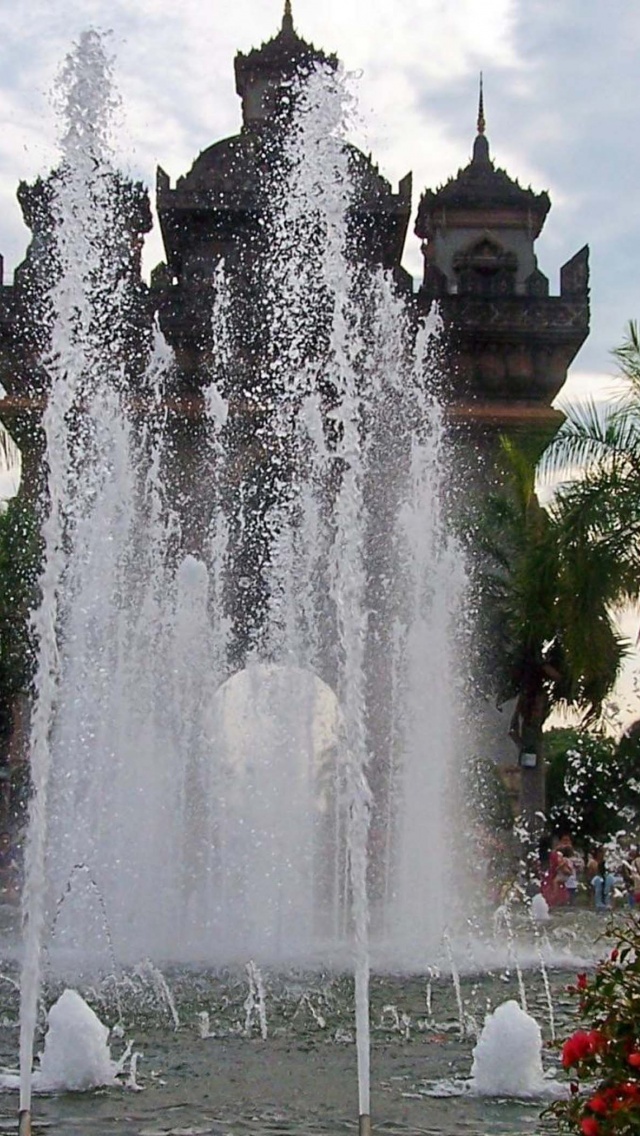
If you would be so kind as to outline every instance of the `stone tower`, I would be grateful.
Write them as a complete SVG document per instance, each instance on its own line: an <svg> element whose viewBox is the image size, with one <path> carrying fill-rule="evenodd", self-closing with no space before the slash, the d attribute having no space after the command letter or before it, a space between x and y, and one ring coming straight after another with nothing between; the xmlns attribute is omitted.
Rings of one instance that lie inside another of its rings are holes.
<svg viewBox="0 0 640 1136"><path fill-rule="evenodd" d="M281 28L273 38L247 54L238 53L234 63L236 88L242 104L242 125L238 134L213 144L199 154L188 173L178 179L174 188L163 169L157 169L156 203L167 259L152 274L152 293L164 335L177 354L185 391L197 391L203 349L209 338L208 317L215 266L224 259L226 275L233 281L235 303L245 308L244 331L246 360L251 367L260 351L260 336L254 320L258 267L264 248L264 219L273 191L272 175L289 122L297 83L319 65L335 71L339 61L303 40L294 29L290 3L286 0ZM411 211L411 175L403 179L396 194L369 157L349 147L356 198L350 218L358 254L364 261L392 270L410 291L411 281L400 265Z"/></svg>
<svg viewBox="0 0 640 1136"><path fill-rule="evenodd" d="M207 430L202 389L211 381L212 314L219 282L215 270L224 263L225 286L230 294L230 340L234 346L222 386L229 413L224 434L234 456L228 467L227 497L242 496L242 486L258 484L250 525L230 526L239 564L236 625L257 626L262 603L259 565L265 562L265 514L272 500L272 488L281 477L274 465L269 403L274 393L274 374L269 370L270 328L268 285L271 252L268 218L283 183L278 181L278 169L300 82L318 66L335 72L339 61L300 38L295 28L288 0L278 33L260 47L235 58L235 86L241 100L242 120L238 134L212 144L199 154L189 171L173 185L163 169L157 170L156 201L166 258L152 273L150 297L162 330L177 359L168 418L173 440L172 476L176 498L180 499L186 547L197 553L200 534L206 530L207 472L200 463L202 433ZM396 193L371 159L352 146L346 146L354 193L348 216L351 255L356 265L380 266L392 272L401 291L411 296L411 279L400 265L411 212L411 175L404 178Z"/></svg>
<svg viewBox="0 0 640 1136"><path fill-rule="evenodd" d="M422 284L415 294L401 262L411 209L411 174L406 175L395 192L370 158L350 146L356 193L350 221L359 238L353 243L363 261L390 269L419 321L437 300L444 321L451 397L450 413L473 445L485 450L500 429L546 436L559 419L549 405L565 380L567 369L589 332L588 249L583 247L560 271L560 295L549 295L548 281L538 268L534 246L550 207L548 195L523 188L492 161L487 140L481 88L476 138L470 163L442 187L422 193L414 230L422 242L425 268ZM260 331L253 318L257 264L264 250L262 218L268 205L269 178L292 105L293 80L320 64L335 70L338 60L303 40L294 29L289 0L278 33L259 48L235 58L236 89L243 105L240 133L208 146L173 187L164 169L157 170L156 200L166 259L153 271L150 291L140 279L140 244L152 221L142 186L131 186L132 271L139 281L141 327L157 313L165 337L176 353L177 371L171 413L192 425L202 413L203 366L210 346L210 315L215 266L224 259L236 293L235 300L246 311L243 374L251 371L260 352ZM30 311L38 260L47 231L47 197L56 174L18 190L24 217L34 236L24 262L16 271L13 284L0 282L0 377L7 395L0 403L0 416L22 449L27 480L37 479L40 447L38 423L44 396Z"/></svg>
<svg viewBox="0 0 640 1136"><path fill-rule="evenodd" d="M589 331L588 247L583 247L560 270L560 295L549 295L549 281L538 267L535 246L551 206L548 194L523 188L492 161L486 129L481 78L476 135L470 163L440 188L423 192L418 209L414 232L423 240L424 277L415 301L421 316L437 301L446 328L445 350L450 386L449 414L458 451L459 487L479 498L499 480L502 455L497 443L504 433L536 460L563 417L550 406L566 379L568 369ZM532 817L544 807L544 768L538 758L532 768L526 768L524 744L518 753L507 733L514 708L510 703L499 710L484 705L476 715L474 744L499 762L513 797L519 798L519 809Z"/></svg>
<svg viewBox="0 0 640 1136"><path fill-rule="evenodd" d="M477 442L501 430L545 437L558 423L559 417L549 406L566 379L567 369L589 333L588 249L586 245L560 269L560 296L549 295L549 281L539 269L534 247L550 208L549 195L523 188L492 161L486 132L481 79L476 138L470 163L438 190L425 190L419 204L414 232L423 240L424 276L416 301L421 313L437 300L448 334L447 352L452 376L454 402L451 413Z"/></svg>

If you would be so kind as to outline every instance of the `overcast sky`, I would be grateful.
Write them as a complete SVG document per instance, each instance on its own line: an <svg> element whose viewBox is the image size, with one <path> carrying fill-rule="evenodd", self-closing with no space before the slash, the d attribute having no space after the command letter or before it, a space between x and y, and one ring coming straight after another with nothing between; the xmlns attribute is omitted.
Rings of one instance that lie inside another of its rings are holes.
<svg viewBox="0 0 640 1136"><path fill-rule="evenodd" d="M573 367L572 389L579 389L585 375L611 372L610 349L621 339L627 319L640 315L640 163L637 122L640 111L640 4L633 0L371 0L293 0L294 21L301 36L338 55L348 70L358 72L363 129L356 141L372 152L383 173L395 184L409 169L414 172L414 212L422 189L439 185L469 160L476 122L478 71L484 70L487 131L494 160L525 185L549 191L553 206L538 246L539 263L557 293L559 267L585 243L591 246L592 292L592 334ZM46 171L55 157L56 124L49 102L56 73L71 43L86 26L112 30L116 83L122 97L122 121L116 142L125 167L152 187L158 162L174 179L185 172L201 149L239 129L240 105L234 89L233 56L238 49L246 51L275 34L282 18L282 0L236 0L228 5L209 0L0 0L0 250L5 256L5 281L22 257L28 238L15 197L16 182ZM419 243L410 230L404 263L417 278L421 271ZM152 238L145 257L147 269L162 256L158 238Z"/></svg>

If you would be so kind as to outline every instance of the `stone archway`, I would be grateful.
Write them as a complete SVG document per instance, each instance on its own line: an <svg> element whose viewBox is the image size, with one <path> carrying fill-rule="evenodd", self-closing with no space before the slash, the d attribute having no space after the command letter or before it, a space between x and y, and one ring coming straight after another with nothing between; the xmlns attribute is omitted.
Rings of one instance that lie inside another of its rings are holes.
<svg viewBox="0 0 640 1136"><path fill-rule="evenodd" d="M346 834L341 712L334 691L312 672L293 666L252 662L233 674L218 689L204 721L212 764L208 829L210 845L209 867L210 901L218 904L223 921L233 926L239 949L277 958L309 955L324 941L342 938L347 908Z"/></svg>

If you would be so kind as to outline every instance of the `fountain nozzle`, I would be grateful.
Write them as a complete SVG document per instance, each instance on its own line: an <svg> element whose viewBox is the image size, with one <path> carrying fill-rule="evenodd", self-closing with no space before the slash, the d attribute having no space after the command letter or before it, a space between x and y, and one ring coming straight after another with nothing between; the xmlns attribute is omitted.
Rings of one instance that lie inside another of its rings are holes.
<svg viewBox="0 0 640 1136"><path fill-rule="evenodd" d="M359 1117L359 1126L358 1130L359 1136L371 1136L372 1129L371 1128L371 1116L368 1114L361 1114Z"/></svg>
<svg viewBox="0 0 640 1136"><path fill-rule="evenodd" d="M31 1126L31 1111L26 1109L19 1112L19 1121L18 1136L31 1136L32 1129Z"/></svg>

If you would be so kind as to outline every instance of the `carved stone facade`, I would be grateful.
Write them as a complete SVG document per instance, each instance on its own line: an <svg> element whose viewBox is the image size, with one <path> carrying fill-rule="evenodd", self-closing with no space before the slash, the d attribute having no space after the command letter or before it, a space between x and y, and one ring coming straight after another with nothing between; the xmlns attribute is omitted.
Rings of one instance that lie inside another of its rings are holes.
<svg viewBox="0 0 640 1136"><path fill-rule="evenodd" d="M254 366L261 349L260 328L256 324L255 292L259 287L261 259L270 253L265 246L265 218L274 191L273 174L295 100L295 82L317 66L336 69L338 60L303 41L294 30L290 7L287 3L280 31L273 39L247 55L239 54L235 61L236 89L242 100L243 123L239 134L211 145L198 156L189 172L172 185L162 168L157 171L156 202L167 258L152 274L152 296L165 337L176 352L186 388L198 389L200 362L210 336L211 289L215 265L224 260L226 276L232 280L235 305L244 309L242 350L246 369ZM408 291L412 283L400 266L411 210L411 177L404 178L395 194L369 158L351 146L349 155L354 194L349 216L351 244L358 259L393 271Z"/></svg>
<svg viewBox="0 0 640 1136"><path fill-rule="evenodd" d="M437 301L448 332L446 351L453 383L452 417L476 433L481 429L492 434L498 428L537 433L555 427L559 417L549 406L565 381L568 368L589 333L589 290L588 249L585 245L560 271L560 296L549 296L549 282L538 267L534 246L550 208L549 195L523 188L491 160L485 125L481 87L477 131L471 162L437 191L426 190L419 204L415 232L423 240L424 278L416 300L422 314Z"/></svg>
<svg viewBox="0 0 640 1136"><path fill-rule="evenodd" d="M17 194L25 222L32 234L25 258L16 270L12 284L3 283L0 260L0 380L6 395L0 402L0 419L20 448L22 465L21 491L35 500L41 489L44 439L40 424L47 395L47 375L40 361L47 342L50 315L47 297L52 269L51 252L53 221L51 208L52 196L61 171L55 170L45 179L39 178L31 185L20 183ZM123 247L120 251L123 277L128 279L134 313L126 346L126 368L133 384L145 365L152 317L148 288L141 278L141 256L144 237L153 226L147 190L139 183L133 183L118 174L112 174L110 191L122 222Z"/></svg>
<svg viewBox="0 0 640 1136"><path fill-rule="evenodd" d="M414 229L422 241L425 265L423 284L415 294L401 263L411 208L411 174L393 191L371 160L354 148L349 150L356 191L352 220L358 257L391 270L419 321L437 300L446 328L445 353L450 374L450 415L478 440L502 429L548 429L558 418L549 405L565 380L567 369L588 333L588 249L582 249L562 268L560 296L550 296L548 282L537 267L534 245L551 205L548 196L521 187L491 161L486 137L481 93L477 135L470 164L438 190L423 192ZM209 348L213 269L223 259L247 310L245 353L249 370L260 349L260 333L252 324L252 288L256 287L255 265L263 254L263 220L271 170L292 108L292 82L319 64L334 70L338 61L304 41L294 30L290 2L286 0L281 29L267 44L235 59L236 89L243 103L241 132L204 150L174 188L162 168L157 171L156 202L167 259L153 271L150 290L140 278L140 248L152 222L146 193L140 185L116 186L128 216L130 271L138 282L141 342L156 312L166 338L177 354L179 373L172 404L175 414L192 422L201 414L202 361ZM18 196L32 239L25 260L16 271L13 285L2 283L0 261L0 379L6 391L0 415L22 450L26 485L37 483L41 449L39 419L46 394L38 364L37 302L50 225L49 202L55 174L19 188Z"/></svg>

